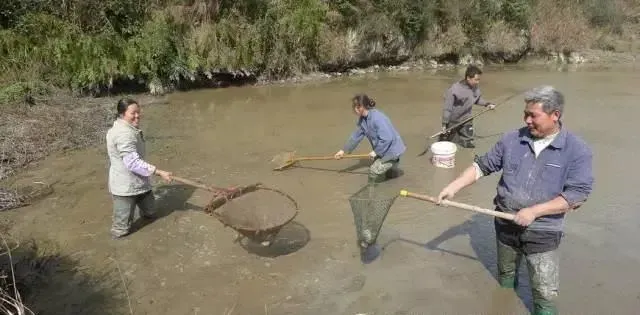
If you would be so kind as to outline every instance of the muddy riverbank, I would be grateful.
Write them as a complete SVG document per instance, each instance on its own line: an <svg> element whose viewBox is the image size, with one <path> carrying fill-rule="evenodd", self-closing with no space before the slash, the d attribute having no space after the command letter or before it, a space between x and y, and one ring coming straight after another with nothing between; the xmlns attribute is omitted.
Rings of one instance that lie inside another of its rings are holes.
<svg viewBox="0 0 640 315"><path fill-rule="evenodd" d="M299 155L329 155L341 148L356 120L350 111L349 98L357 92L368 92L399 129L409 149L402 162L403 176L387 183L393 187L434 195L470 163L473 154L485 152L501 132L521 126L521 100L517 98L476 120L478 147L474 150L459 149L455 169L437 169L429 164L428 156L416 157L425 144L425 136L438 131L442 92L461 75L458 68L437 71L378 72L326 80L174 93L165 95L167 102L144 107L143 127L149 144L150 161L181 176L220 186L247 184L259 181L286 191L298 201L301 212L269 250L234 243L234 232L202 211L211 193L175 184L155 183L160 218L144 226L122 241L111 241L108 233L111 217L111 202L106 188L107 160L103 146L49 156L33 167L11 178L12 185L41 181L56 182L53 195L36 204L0 214L11 223L11 234L52 239L64 244L63 251L79 258L87 269L96 269L112 257L122 268L135 314L328 314L412 314L525 313L530 297L525 287L516 293L499 289L494 277L495 249L491 218L405 199L397 199L384 225L380 242L385 248L376 260L364 265L360 259L348 198L366 182L366 161L309 162L283 172L272 172L271 158L280 152L296 150ZM569 314L633 313L640 305L636 287L638 278L625 271L640 263L640 251L619 240L637 238L639 220L632 177L627 167L637 152L634 135L620 136L633 129L633 121L619 118L638 114L635 84L640 78L634 66L570 67L562 69L506 67L488 68L481 84L485 97L494 100L538 84L554 84L567 95L565 125L587 140L594 148L595 191L587 204L568 218L562 249L560 311ZM494 176L459 194L456 200L490 208L498 176ZM369 152L367 144L363 142L357 152Z"/></svg>
<svg viewBox="0 0 640 315"><path fill-rule="evenodd" d="M626 42L624 48L617 50L608 50L590 49L568 52L553 52L545 53L526 51L515 61L511 61L493 57L488 54L475 55L471 54L448 54L439 56L425 57L394 56L383 60L364 60L339 67L321 66L319 71L307 72L280 79L274 79L245 71L235 71L211 72L195 74L191 80L183 80L180 84L164 86L154 84L130 86L125 84L113 90L114 94L133 90L137 93L147 92L152 95L162 95L178 91L187 91L208 88L222 88L231 87L305 82L349 76L358 76L366 73L419 71L424 70L435 72L442 70L449 70L457 68L463 68L471 64L493 67L545 67L549 69L564 69L579 66L584 68L597 67L604 65L636 64L638 57L638 44L634 42Z"/></svg>

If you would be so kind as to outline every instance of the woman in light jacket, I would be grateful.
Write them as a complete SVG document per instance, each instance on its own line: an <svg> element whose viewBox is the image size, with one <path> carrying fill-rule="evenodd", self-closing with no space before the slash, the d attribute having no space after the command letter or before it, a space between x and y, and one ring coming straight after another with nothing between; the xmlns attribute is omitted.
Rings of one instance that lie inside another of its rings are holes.
<svg viewBox="0 0 640 315"><path fill-rule="evenodd" d="M154 206L154 197L150 180L151 175L158 175L168 182L171 182L171 173L161 170L145 161L145 142L142 131L139 129L141 109L137 101L130 99L121 99L117 104L117 111L116 120L108 131L106 136L108 156L110 161L109 178L108 186L113 200L113 221L111 229L112 239L118 239L128 234L133 220L134 212L136 205L140 210L140 215L147 220L153 218Z"/></svg>

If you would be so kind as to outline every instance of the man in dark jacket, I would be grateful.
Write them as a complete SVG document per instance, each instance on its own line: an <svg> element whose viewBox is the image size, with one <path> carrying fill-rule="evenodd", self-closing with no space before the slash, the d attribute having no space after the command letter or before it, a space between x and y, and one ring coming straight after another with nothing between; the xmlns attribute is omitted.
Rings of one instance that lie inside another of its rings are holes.
<svg viewBox="0 0 640 315"><path fill-rule="evenodd" d="M447 129L460 123L471 116L472 108L474 104L487 107L491 109L495 108L495 105L482 99L479 87L480 77L483 73L477 66L471 65L466 69L465 78L455 83L445 92L442 121L442 128L443 132ZM466 148L475 148L474 140L473 119L454 129L447 133L443 133L440 137L440 141L452 141Z"/></svg>

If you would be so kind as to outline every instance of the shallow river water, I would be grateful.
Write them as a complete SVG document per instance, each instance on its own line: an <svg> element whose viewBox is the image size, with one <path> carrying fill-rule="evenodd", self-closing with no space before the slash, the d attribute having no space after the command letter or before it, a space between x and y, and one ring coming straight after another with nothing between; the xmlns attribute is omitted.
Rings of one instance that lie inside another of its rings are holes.
<svg viewBox="0 0 640 315"><path fill-rule="evenodd" d="M477 149L458 149L455 169L437 169L429 163L430 154L417 157L426 144L425 137L439 131L443 91L463 74L457 71L384 73L293 85L278 85L207 90L171 94L167 104L144 107L143 127L148 143L149 161L178 175L221 187L259 182L283 190L296 199L300 211L294 222L286 227L269 250L233 242L235 232L201 211L211 193L176 184L162 185L156 190L161 217L120 242L110 240L111 201L106 189L107 160L104 147L49 158L19 177L21 181L58 180L55 195L39 203L4 215L15 220L15 232L39 235L58 240L90 266L102 266L113 258L123 270L134 314L525 314L531 297L526 286L516 292L500 289L495 279L495 238L491 217L410 199L397 198L387 217L379 241L383 249L375 261L361 262L348 197L366 183L367 162L354 160L305 162L281 172L274 172L271 158L283 152L295 150L298 156L331 155L340 149L355 126L355 116L351 113L350 98L361 91L372 96L398 129L409 149L400 164L405 174L387 183L390 187L434 195L469 164L473 155L485 152L503 132L521 126L523 103L521 95L476 119ZM639 255L640 217L636 186L637 122L640 94L638 68L624 67L558 71L528 68L486 68L480 84L485 98L495 102L538 84L552 84L565 93L567 102L564 115L565 126L585 139L594 149L595 188L589 201L578 211L568 216L561 252L559 309L564 314L635 314L640 307ZM456 200L490 209L498 177L494 174L455 196ZM367 153L371 150L365 139L354 153Z"/></svg>

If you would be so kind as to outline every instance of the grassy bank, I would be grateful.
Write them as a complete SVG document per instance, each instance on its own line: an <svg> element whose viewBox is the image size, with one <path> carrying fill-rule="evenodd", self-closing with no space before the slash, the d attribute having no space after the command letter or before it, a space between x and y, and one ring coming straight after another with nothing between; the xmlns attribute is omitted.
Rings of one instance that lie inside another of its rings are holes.
<svg viewBox="0 0 640 315"><path fill-rule="evenodd" d="M640 18L639 0L583 0L573 1L549 0L450 0L446 1L418 0L142 0L135 1L117 0L72 0L61 3L51 0L5 0L0 5L0 57L1 83L42 81L51 85L80 92L93 92L124 86L144 89L170 85L184 85L198 78L208 78L219 71L275 79L316 70L337 70L369 63L382 63L415 58L448 58L468 54L500 61L517 61L527 52L562 52L587 48L614 49L617 39L631 40Z"/></svg>

